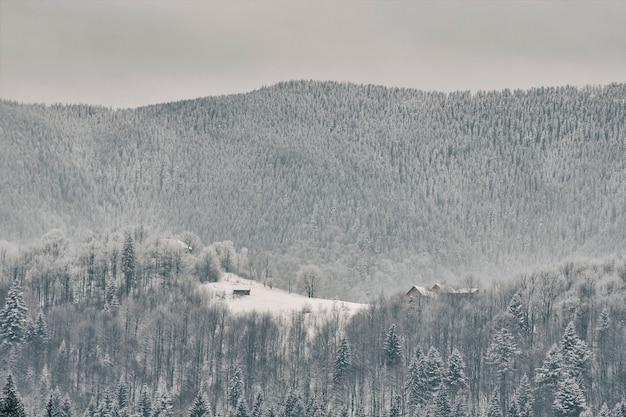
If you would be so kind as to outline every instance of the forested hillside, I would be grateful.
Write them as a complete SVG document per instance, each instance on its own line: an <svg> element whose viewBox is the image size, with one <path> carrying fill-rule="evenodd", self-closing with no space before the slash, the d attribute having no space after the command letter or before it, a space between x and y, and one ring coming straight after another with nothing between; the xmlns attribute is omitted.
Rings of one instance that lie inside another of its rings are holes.
<svg viewBox="0 0 626 417"><path fill-rule="evenodd" d="M576 255L602 256L626 249L626 86L541 88L532 90L449 94L338 83L288 82L245 94L197 99L121 111L82 105L24 105L0 100L0 238L27 242L56 227L80 241L92 231L107 230L142 224L166 234L193 229L205 241L229 240L267 260L267 272L282 286L297 266L308 263L324 266L333 293L363 301L378 296L382 288L400 289L418 282L461 279L466 275L491 276Z"/></svg>
<svg viewBox="0 0 626 417"><path fill-rule="evenodd" d="M0 396L0 415L17 416L20 404L26 416L145 417L202 416L265 417L378 416L487 417L579 417L626 417L626 408L626 260L622 257L596 261L569 263L516 276L504 276L501 283L472 294L409 299L402 294L377 300L351 317L336 310L313 314L306 309L286 315L263 313L232 314L217 298L206 298L199 289L202 282L218 280L225 269L246 275L246 255L221 242L204 247L191 232L178 236L183 240L158 238L140 228L121 233L93 235L80 254L69 252L70 242L58 231L46 235L35 245L0 253L0 379L4 388Z"/></svg>

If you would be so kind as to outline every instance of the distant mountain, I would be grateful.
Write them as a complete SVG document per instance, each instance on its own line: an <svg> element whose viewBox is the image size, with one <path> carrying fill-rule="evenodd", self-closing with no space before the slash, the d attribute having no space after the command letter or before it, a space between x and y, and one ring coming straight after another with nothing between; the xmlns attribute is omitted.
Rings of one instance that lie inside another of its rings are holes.
<svg viewBox="0 0 626 417"><path fill-rule="evenodd" d="M440 266L456 275L553 261L574 255L598 256L626 249L626 84L581 88L541 88L523 91L441 93L337 83L300 81L283 83L246 94L205 98L120 111L84 105L25 105L0 100L0 239L27 241L57 226L77 236L89 229L119 228L139 223L164 231L193 230L206 242L232 239L238 245L293 257L303 262L334 265L356 271L354 276L402 275L405 282L415 280L416 267L426 282L426 275L441 275Z"/></svg>

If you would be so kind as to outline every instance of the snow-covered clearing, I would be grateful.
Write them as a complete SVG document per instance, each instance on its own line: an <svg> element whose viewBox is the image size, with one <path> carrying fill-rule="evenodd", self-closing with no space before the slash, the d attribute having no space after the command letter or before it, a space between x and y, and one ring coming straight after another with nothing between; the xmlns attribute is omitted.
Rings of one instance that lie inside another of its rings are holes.
<svg viewBox="0 0 626 417"><path fill-rule="evenodd" d="M304 310L311 313L324 311L329 312L335 311L349 316L368 306L364 304L343 301L314 298L309 298L305 296L266 286L259 282L245 279L231 273L224 273L220 282L202 284L201 288L209 297L213 301L224 301L228 308L235 313L246 313L254 311L262 313L282 314ZM250 290L250 295L234 295L233 290Z"/></svg>

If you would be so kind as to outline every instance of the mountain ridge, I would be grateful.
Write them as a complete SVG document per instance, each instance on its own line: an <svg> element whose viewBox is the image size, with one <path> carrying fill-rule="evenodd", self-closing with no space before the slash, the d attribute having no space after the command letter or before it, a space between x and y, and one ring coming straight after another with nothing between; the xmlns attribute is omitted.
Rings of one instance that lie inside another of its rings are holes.
<svg viewBox="0 0 626 417"><path fill-rule="evenodd" d="M480 273L486 265L495 270L557 261L571 255L602 256L608 247L623 252L626 205L626 166L622 155L626 155L626 86L536 88L529 90L443 93L332 82L293 81L255 90L250 93L195 99L122 110L76 105L42 106L0 102L2 160L1 176L0 235L9 240L30 240L57 226L78 237L91 229L123 228L136 223L167 231L194 230L206 241L233 240L235 244L310 262L336 266L357 281L381 271L387 259L397 263L409 259L403 280L422 270L445 268L452 272L432 272L437 276ZM415 257L418 253L429 259L425 269ZM604 243L602 251L594 249L593 240Z"/></svg>

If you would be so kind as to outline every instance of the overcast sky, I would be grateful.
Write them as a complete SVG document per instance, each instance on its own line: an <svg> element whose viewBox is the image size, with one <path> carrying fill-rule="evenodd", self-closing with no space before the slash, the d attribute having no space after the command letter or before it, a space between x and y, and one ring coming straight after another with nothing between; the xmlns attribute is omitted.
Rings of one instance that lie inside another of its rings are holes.
<svg viewBox="0 0 626 417"><path fill-rule="evenodd" d="M442 91L528 88L538 86L603 84L626 81L626 2L570 1L347 1L225 1L108 1L0 0L0 97L26 102L99 104L114 107L129 107L205 96L244 92L281 81L296 79L331 80Z"/></svg>

